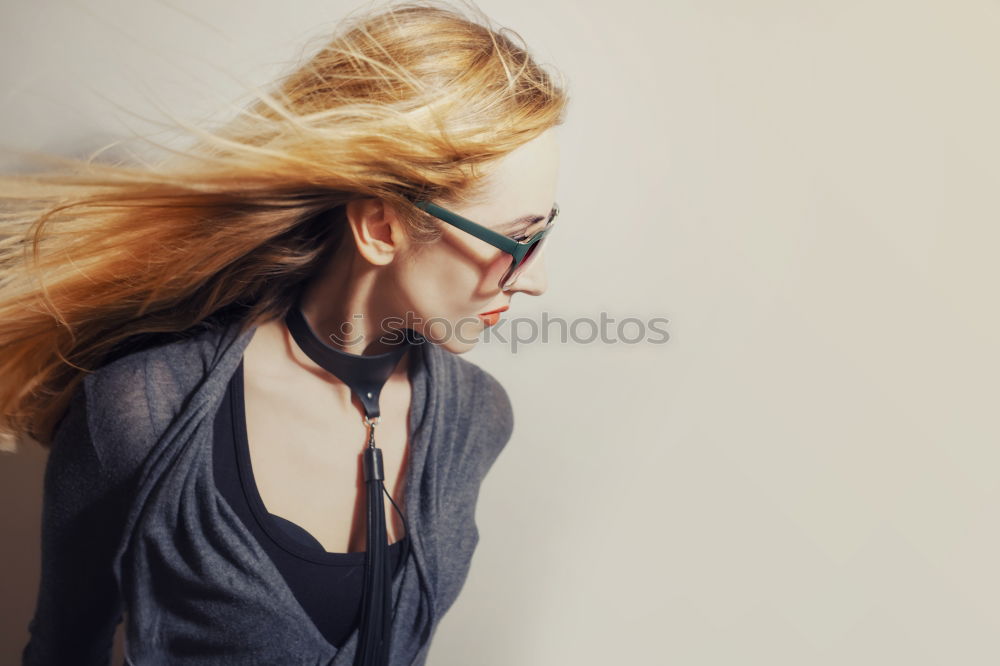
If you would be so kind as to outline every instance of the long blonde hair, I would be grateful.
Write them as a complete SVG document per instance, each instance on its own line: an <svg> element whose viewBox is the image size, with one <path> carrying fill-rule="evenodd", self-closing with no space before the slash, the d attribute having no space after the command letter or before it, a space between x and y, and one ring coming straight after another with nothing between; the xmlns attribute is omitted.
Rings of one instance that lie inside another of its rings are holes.
<svg viewBox="0 0 1000 666"><path fill-rule="evenodd" d="M417 243L434 241L436 226L410 203L417 197L456 202L474 192L484 166L563 121L568 95L531 55L518 34L438 2L405 2L351 17L309 59L266 91L257 91L252 104L216 131L183 126L194 138L192 145L149 164L134 165L66 158L55 169L0 176L0 442L29 437L49 447L53 429L81 378L137 340L183 334L230 311L239 312L242 330L286 314L294 289L317 272L344 230L343 203L359 197L380 197L399 214Z"/></svg>

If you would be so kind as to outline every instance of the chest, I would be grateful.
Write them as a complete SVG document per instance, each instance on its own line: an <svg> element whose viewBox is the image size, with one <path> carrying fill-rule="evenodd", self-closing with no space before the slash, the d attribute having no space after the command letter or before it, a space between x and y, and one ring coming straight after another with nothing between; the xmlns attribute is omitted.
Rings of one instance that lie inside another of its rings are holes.
<svg viewBox="0 0 1000 666"><path fill-rule="evenodd" d="M330 552L359 552L365 550L366 526L366 492L361 455L368 444L369 427L363 423L360 403L344 385L319 378L298 379L294 385L267 380L254 374L252 364L246 364L244 378L244 407L251 468L258 491L268 511L295 523L309 532ZM375 445L382 450L386 489L400 510L404 510L405 483L409 448L411 388L404 372L391 377L384 386L379 400L381 417L375 428ZM402 521L390 502L383 497L389 544L398 541L404 534Z"/></svg>

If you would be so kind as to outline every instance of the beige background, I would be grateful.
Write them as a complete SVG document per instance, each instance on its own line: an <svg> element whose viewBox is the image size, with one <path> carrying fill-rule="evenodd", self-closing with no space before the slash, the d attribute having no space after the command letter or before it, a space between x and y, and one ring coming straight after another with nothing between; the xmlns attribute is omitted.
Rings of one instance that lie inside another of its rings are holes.
<svg viewBox="0 0 1000 666"><path fill-rule="evenodd" d="M997 299L1000 203L1000 3L968 0L931 3L894 0L628 2L484 0L480 7L524 36L539 57L566 73L574 100L562 137L561 228L547 253L549 291L540 298L515 297L511 317L667 317L668 344L533 343L515 352L494 339L468 354L505 383L517 413L513 438L483 486L477 514L482 536L466 588L440 626L428 662L437 666L588 664L777 665L1000 664L1000 519ZM195 121L240 95L242 81L262 83L297 56L305 41L359 4L337 1L255 2L223 0L17 2L0 9L0 138L5 144L71 153L95 148L113 136L150 129L126 110L162 119L162 110ZM0 663L14 663L25 640L37 582L38 517L43 457L31 451L0 464L3 564Z"/></svg>

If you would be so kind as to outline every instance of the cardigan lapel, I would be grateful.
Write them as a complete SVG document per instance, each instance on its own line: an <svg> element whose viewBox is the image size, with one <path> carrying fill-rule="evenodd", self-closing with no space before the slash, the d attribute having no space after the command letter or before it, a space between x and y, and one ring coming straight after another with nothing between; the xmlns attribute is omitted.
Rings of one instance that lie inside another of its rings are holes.
<svg viewBox="0 0 1000 666"><path fill-rule="evenodd" d="M190 396L160 436L143 465L135 500L128 517L123 539L114 559L115 576L124 593L132 580L143 580L134 567L145 558L136 556L137 550L182 548L168 539L150 546L151 539L142 533L145 526L152 533L165 531L158 526L166 521L168 534L182 534L200 528L237 531L233 553L242 553L248 560L237 565L251 580L269 587L262 595L283 618L282 626L297 627L298 638L307 637L319 664L347 666L352 662L358 638L357 628L340 650L328 642L291 591L277 567L215 487L212 472L212 424L228 385L256 329L239 332L237 321L220 330L205 332L210 343L193 345L183 351L201 355L201 377L193 387L180 387L182 393ZM393 582L393 598L399 600L398 613L414 618L410 623L397 623L396 632L410 632L413 636L398 636L394 632L392 663L410 662L416 655L403 654L407 647L418 644L418 655L427 649L436 619L433 591L435 577L428 564L427 520L432 513L434 498L428 492L436 482L434 469L427 470L428 449L436 438L434 423L440 404L441 385L438 381L443 351L427 340L417 345L408 370L412 389L409 416L409 447L404 509L410 531L411 556ZM212 562L211 555L197 549L177 555L185 561ZM206 485L213 502L205 502ZM142 641L143 637L129 635L130 641ZM130 575L122 575L123 567L130 567ZM183 381L184 371L176 374Z"/></svg>

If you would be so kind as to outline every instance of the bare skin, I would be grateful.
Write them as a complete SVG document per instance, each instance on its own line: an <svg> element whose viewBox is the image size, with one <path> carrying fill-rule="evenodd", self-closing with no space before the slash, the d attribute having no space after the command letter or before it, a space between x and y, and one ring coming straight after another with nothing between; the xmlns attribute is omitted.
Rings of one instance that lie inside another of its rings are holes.
<svg viewBox="0 0 1000 666"><path fill-rule="evenodd" d="M323 338L351 322L351 341L338 347L351 354L377 354L387 349L379 340L386 318L414 314L418 321L407 324L430 341L456 354L469 350L486 325L477 315L509 304L515 292L539 296L545 289L544 258L540 256L507 292L497 285L510 256L452 226L442 225L443 239L428 246L414 245L393 210L375 198L350 201L346 210L350 234L320 274L306 286L301 308L312 329ZM281 320L259 324L244 354L245 407L251 464L260 495L268 510L307 529L329 552L358 552L366 550L365 489L361 459L368 435L362 405L343 382L316 364L299 349ZM487 186L475 203L449 209L511 237L533 233L538 227L507 228L510 220L528 214L544 218L553 205L558 153L552 129L498 161L487 173ZM375 444L383 451L386 489L403 512L409 446L411 390L408 377L409 357L405 354L382 390ZM384 501L389 544L405 536L402 521L388 501ZM421 323L435 318L435 325Z"/></svg>
<svg viewBox="0 0 1000 666"><path fill-rule="evenodd" d="M283 323L272 321L258 327L244 353L246 421L251 463L258 490L268 510L305 528L330 552L362 552L366 549L365 493L360 455L367 444L368 429L361 419L364 413L360 402L341 381L315 364L297 347ZM380 395L381 420L376 427L376 445L382 450L387 490L400 509L404 509L405 469L411 388L407 376L409 356L405 354ZM405 535L402 522L390 503L385 502L389 544Z"/></svg>

